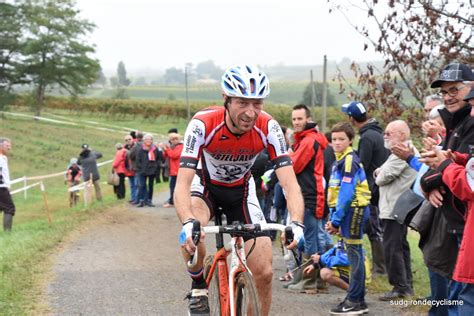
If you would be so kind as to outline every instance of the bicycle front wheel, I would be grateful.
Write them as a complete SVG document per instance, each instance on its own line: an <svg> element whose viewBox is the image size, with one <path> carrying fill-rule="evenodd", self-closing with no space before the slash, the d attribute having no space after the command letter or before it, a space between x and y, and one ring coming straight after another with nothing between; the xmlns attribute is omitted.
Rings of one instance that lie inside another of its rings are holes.
<svg viewBox="0 0 474 316"><path fill-rule="evenodd" d="M219 278L218 274L219 274L218 266L216 265L215 269L212 276L211 280L208 286L208 296L210 312L210 316L221 316L220 295L220 289ZM213 261L213 256L206 256L204 263L204 276L206 280L209 274Z"/></svg>
<svg viewBox="0 0 474 316"><path fill-rule="evenodd" d="M255 284L253 279L249 272L243 272L238 275L236 283L235 299L236 307L236 315L249 315L256 316L260 315L260 307L257 295Z"/></svg>

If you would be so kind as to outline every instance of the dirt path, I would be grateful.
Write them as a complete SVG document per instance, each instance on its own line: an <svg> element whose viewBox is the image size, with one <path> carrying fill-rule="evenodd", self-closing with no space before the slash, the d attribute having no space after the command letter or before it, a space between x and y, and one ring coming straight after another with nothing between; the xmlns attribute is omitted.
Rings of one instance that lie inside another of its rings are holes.
<svg viewBox="0 0 474 316"><path fill-rule="evenodd" d="M183 299L190 285L177 244L177 238L180 228L174 210L157 207L145 209L118 207L109 211L98 221L67 246L57 257L53 270L53 281L48 285L46 301L50 308L52 315L186 315L187 303ZM281 283L276 279L284 273L284 264L278 248L275 247L272 315L328 315L329 309L339 302L345 293L332 288L330 294L320 295L296 294L289 293L281 287ZM374 295L368 295L367 300L371 311L369 315L385 315L402 314L401 310L376 300ZM155 204L161 205L167 196L164 192L156 195Z"/></svg>

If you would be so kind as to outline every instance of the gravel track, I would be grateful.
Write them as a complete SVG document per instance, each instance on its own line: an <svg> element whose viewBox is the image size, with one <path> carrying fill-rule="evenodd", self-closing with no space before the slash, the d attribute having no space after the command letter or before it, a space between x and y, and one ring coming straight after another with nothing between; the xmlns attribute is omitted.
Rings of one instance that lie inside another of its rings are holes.
<svg viewBox="0 0 474 316"><path fill-rule="evenodd" d="M105 212L74 240L68 243L56 257L52 273L54 278L47 286L45 302L49 305L50 315L186 315L187 302L184 297L190 286L190 281L186 274L177 242L180 225L176 219L175 210L158 207L148 208L122 207L118 206ZM331 287L330 294L297 294L289 293L281 287L278 277L284 273L284 264L279 248L274 246L274 271L272 315L329 315L328 311L344 297L343 291ZM378 302L375 295L368 294L367 302L371 311L369 315L380 315L409 314L404 310L391 306L386 302ZM168 193L162 192L155 195L155 205L162 205ZM213 250L211 244L208 249Z"/></svg>

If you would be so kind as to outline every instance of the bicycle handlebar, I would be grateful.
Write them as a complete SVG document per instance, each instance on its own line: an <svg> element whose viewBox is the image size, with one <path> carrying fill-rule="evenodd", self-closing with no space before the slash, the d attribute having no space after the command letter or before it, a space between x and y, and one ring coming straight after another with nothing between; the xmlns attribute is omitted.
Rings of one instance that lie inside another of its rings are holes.
<svg viewBox="0 0 474 316"><path fill-rule="evenodd" d="M245 224L238 223L230 225L214 226L210 226L200 227L200 223L196 221L193 226L193 232L192 234L194 243L197 247L199 240L201 231L207 234L228 234L240 236L245 235L253 235L259 232L266 231L270 231L277 230L286 233L286 244L289 245L293 240L293 233L291 227L280 224L274 223ZM190 259L187 264L188 268L192 268L196 265L198 256L198 250L194 254L190 256ZM196 222L198 223L196 226Z"/></svg>

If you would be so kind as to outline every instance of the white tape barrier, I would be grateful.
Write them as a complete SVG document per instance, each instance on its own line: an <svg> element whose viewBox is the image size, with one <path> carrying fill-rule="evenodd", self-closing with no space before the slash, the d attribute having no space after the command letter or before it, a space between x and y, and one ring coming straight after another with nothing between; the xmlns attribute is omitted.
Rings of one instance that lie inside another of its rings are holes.
<svg viewBox="0 0 474 316"><path fill-rule="evenodd" d="M70 119L63 117L63 120L58 120L40 116L37 116L20 113L0 111L0 113L13 116L27 118L31 118L37 120L44 121L50 123L67 125L74 126L78 126L96 129L97 130L105 131L122 134L127 134L134 129L127 127L123 127L115 125L108 124L91 121L82 120L82 121L76 118L71 123ZM161 134L150 132L142 131L145 133L151 133L158 136L158 137L166 140L167 136ZM100 127L96 125L100 125L107 126L111 126L114 128L106 127ZM78 124L77 122L85 122L82 124ZM54 115L52 114L46 114L49 115ZM84 123L89 123L85 125Z"/></svg>
<svg viewBox="0 0 474 316"><path fill-rule="evenodd" d="M11 181L10 184L13 184L21 182L25 182L28 180L41 180L50 178L58 176L62 176L66 174L66 171L62 171L64 172L60 172L52 174L40 176L28 177L25 176ZM41 190L44 191L44 186L42 182L41 181L27 186L25 185L24 187L10 192L10 194L14 194L20 192L25 191L35 186L40 185L41 185ZM109 160L97 164L98 168L104 165L109 164L113 162L113 160ZM68 191L70 192L76 190L70 190L76 187L85 186L88 182L84 182L74 187L69 188Z"/></svg>
<svg viewBox="0 0 474 316"><path fill-rule="evenodd" d="M11 195L13 195L17 193L22 192L29 189L39 185L41 190L44 191L44 186L42 182L38 182L27 186L10 192Z"/></svg>

